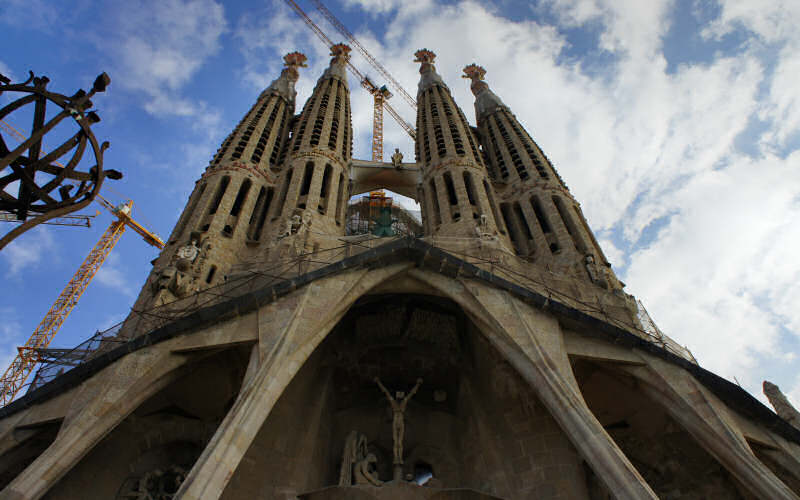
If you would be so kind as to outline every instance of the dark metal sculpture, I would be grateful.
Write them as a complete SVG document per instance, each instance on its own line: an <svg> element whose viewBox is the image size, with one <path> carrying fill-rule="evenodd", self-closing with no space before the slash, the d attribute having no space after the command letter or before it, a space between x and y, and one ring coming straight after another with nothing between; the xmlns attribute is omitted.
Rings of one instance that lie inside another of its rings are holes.
<svg viewBox="0 0 800 500"><path fill-rule="evenodd" d="M91 97L98 92L104 92L111 79L105 72L96 78L90 92L80 89L70 97L46 90L49 78L37 77L32 72L24 83L12 84L10 79L0 74L0 95L16 91L24 95L0 109L0 123L7 132L14 132L20 144L12 150L0 133L0 210L14 215L22 223L0 239L0 250L22 233L43 222L78 210L88 205L96 197L105 178L120 179L123 174L114 170L103 170L103 152L110 146L108 142L99 143L90 129L91 125L101 120L92 107ZM78 131L47 154L42 152L42 138L66 118L78 125ZM8 116L30 104L34 105L31 132L27 138L14 130L7 121ZM88 145L94 153L94 165L84 172L77 169ZM47 103L53 103L61 110L47 120ZM69 156L64 163L59 163L58 159Z"/></svg>

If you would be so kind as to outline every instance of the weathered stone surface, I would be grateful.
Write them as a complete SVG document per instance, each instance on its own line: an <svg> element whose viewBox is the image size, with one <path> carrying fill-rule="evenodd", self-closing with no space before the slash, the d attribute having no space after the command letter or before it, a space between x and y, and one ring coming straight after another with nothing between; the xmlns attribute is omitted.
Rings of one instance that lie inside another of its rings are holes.
<svg viewBox="0 0 800 500"><path fill-rule="evenodd" d="M0 499L105 500L110 498L253 499L486 499L797 498L800 491L800 433L742 390L697 366L692 357L644 328L634 298L624 293L571 194L548 159L483 79L485 71L474 64L465 69L476 95L477 128L470 126L433 64L434 54L426 49L415 54L422 65L418 99L416 163L392 165L393 175L353 174L351 112L345 68L349 47L332 46L333 59L297 117L293 84L306 57L294 52L286 56L287 69L263 93L224 143L199 181L120 334L123 342L0 411ZM381 180L421 201L424 239L346 239L344 213L352 180L360 190ZM766 382L779 415L795 425L798 417Z"/></svg>

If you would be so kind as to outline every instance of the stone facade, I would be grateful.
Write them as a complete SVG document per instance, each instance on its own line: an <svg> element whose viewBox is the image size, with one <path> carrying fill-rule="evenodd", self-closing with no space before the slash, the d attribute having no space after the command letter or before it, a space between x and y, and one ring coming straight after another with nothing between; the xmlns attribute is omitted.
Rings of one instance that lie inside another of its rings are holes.
<svg viewBox="0 0 800 500"><path fill-rule="evenodd" d="M0 498L5 499L471 499L741 499L799 499L800 489L800 432L734 384L707 371L640 322L635 300L623 291L563 181L530 136L483 81L484 71L475 64L464 69L476 95L477 128L471 127L434 68L432 51L417 51L421 67L416 162L392 165L352 160L349 92L345 72L349 47L332 46L333 59L298 116L294 116L294 83L305 56L290 53L285 71L262 95L223 145L200 180L118 338L102 343L94 356L0 410ZM345 238L344 213L349 196L374 185L413 191L423 206L425 238Z"/></svg>

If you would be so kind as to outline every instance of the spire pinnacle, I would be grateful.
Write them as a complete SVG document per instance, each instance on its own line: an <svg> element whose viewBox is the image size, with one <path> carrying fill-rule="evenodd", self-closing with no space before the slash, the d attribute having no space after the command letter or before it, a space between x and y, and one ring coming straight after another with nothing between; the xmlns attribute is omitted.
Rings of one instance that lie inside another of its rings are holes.
<svg viewBox="0 0 800 500"><path fill-rule="evenodd" d="M334 57L331 59L331 65L336 64L344 64L348 62L350 58L351 47L343 43L332 45L330 49L331 50L330 55Z"/></svg>
<svg viewBox="0 0 800 500"><path fill-rule="evenodd" d="M282 72L282 75L286 75L287 78L295 82L299 79L299 73L297 68L304 67L302 68L309 67L304 63L307 61L307 57L300 52L295 51L287 54L284 57L284 63L285 67Z"/></svg>
<svg viewBox="0 0 800 500"><path fill-rule="evenodd" d="M284 55L284 67L280 76L271 83L262 93L260 98L270 94L276 94L281 96L288 100L293 102L296 96L296 92L294 86L299 78L298 68L308 66L304 63L308 58L302 53L296 51Z"/></svg>
<svg viewBox="0 0 800 500"><path fill-rule="evenodd" d="M320 79L320 81L331 76L336 76L347 84L346 65L350 58L351 47L343 43L341 43L330 46L330 54L332 57L329 68L327 68Z"/></svg>
<svg viewBox="0 0 800 500"><path fill-rule="evenodd" d="M464 75L461 77L471 79L471 85L470 87L474 95L477 96L482 92L488 88L488 84L483 81L486 71L483 67L474 63L467 66L463 69Z"/></svg>
<svg viewBox="0 0 800 500"><path fill-rule="evenodd" d="M440 85L445 88L447 88L440 76L436 72L434 61L437 55L432 51L424 48L415 52L415 58L414 62L421 63L420 71L421 77L418 87L418 92L421 92L430 87L436 84Z"/></svg>
<svg viewBox="0 0 800 500"><path fill-rule="evenodd" d="M471 83L470 87L472 92L476 97L475 102L476 118L480 120L485 115L492 112L498 108L507 108L500 98L490 90L488 85L484 80L486 69L474 63L464 67L462 77L470 79Z"/></svg>
<svg viewBox="0 0 800 500"><path fill-rule="evenodd" d="M421 63L420 73L431 70L435 71L435 67L433 65L436 55L432 50L424 48L415 52L415 58L414 62Z"/></svg>

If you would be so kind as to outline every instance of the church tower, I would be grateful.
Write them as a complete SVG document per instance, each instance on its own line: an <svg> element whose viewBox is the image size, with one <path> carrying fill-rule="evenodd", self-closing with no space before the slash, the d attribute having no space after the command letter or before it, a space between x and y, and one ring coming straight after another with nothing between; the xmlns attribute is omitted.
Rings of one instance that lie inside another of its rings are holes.
<svg viewBox="0 0 800 500"><path fill-rule="evenodd" d="M482 148L486 153L491 175L501 194L500 211L517 255L534 262L546 264L565 272L576 270L574 274L606 288L621 289L620 284L588 225L580 207L551 163L511 111L484 81L486 70L475 64L464 67L464 77L471 80L471 89L475 97L475 111Z"/></svg>
<svg viewBox="0 0 800 500"><path fill-rule="evenodd" d="M416 158L422 172L421 201L425 215L426 234L434 236L475 238L477 230L498 239L504 246L509 246L505 231L499 228L498 213L485 165L476 140L462 110L455 102L448 88L434 66L435 54L426 48L415 52L416 62L420 63L420 79L418 87L417 136L415 147Z"/></svg>
<svg viewBox="0 0 800 500"><path fill-rule="evenodd" d="M800 500L800 431L736 385L702 368L688 350L661 332L613 274L578 205L552 165L511 111L484 83L485 69L473 64L463 69L475 96L477 126L472 128L434 66L434 53L424 48L414 54L420 66L415 162L403 162L399 151L390 163L353 159L350 99L346 73L350 48L342 44L331 46L331 61L297 116L294 86L306 57L295 52L285 56L286 67L226 139L198 183L122 329L100 333L39 370L30 392L0 409L0 498L18 500L252 500L377 500L754 499ZM419 197L425 229L424 237L345 235L348 197L379 188ZM783 417L794 418L774 386Z"/></svg>
<svg viewBox="0 0 800 500"><path fill-rule="evenodd" d="M349 166L352 150L352 132L349 90L346 69L350 47L344 44L338 44L331 47L331 59L330 64L318 81L297 120L285 150L285 162L278 183L281 189L271 217L273 239L289 238L294 253L302 253L337 246L337 238L344 235L344 219L348 197Z"/></svg>
<svg viewBox="0 0 800 500"><path fill-rule="evenodd" d="M289 136L289 126L294 114L296 93L294 86L299 77L298 68L305 67L306 56L297 51L284 56L285 67L280 76L261 93L255 103L224 141L198 181L162 252L154 262L152 271L134 306L133 310L142 310L168 303L222 283L233 265L256 252L258 243L266 239L267 214L274 198L281 159L280 154ZM131 330L126 324L125 332Z"/></svg>

